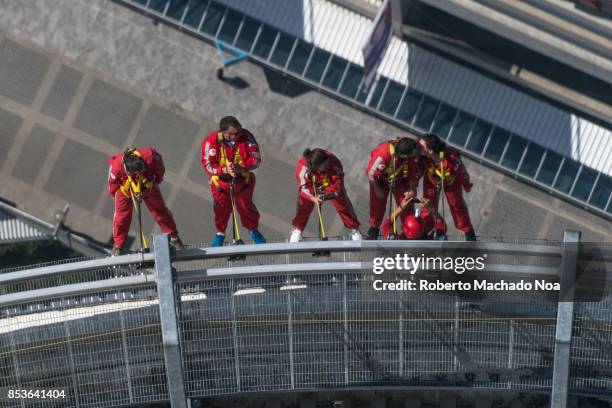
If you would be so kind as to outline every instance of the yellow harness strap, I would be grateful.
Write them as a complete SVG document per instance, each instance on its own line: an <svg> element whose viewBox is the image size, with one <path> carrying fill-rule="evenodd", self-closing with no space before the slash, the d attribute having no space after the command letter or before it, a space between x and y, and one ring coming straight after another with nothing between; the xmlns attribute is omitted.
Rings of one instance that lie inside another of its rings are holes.
<svg viewBox="0 0 612 408"><path fill-rule="evenodd" d="M394 172L393 166L387 167L384 171L389 181L392 181L401 174L405 178L409 176L409 168L407 163L403 163L398 167L396 167ZM395 144L400 138L388 141L389 145L389 152L391 156L393 161L396 161L396 157Z"/></svg>
<svg viewBox="0 0 612 408"><path fill-rule="evenodd" d="M442 160L439 167L437 166L431 166L428 170L427 174L429 179L432 183L437 184L439 180L443 180L444 185L448 186L452 185L455 181L456 177L448 168L448 167L444 162L444 160Z"/></svg>
<svg viewBox="0 0 612 408"><path fill-rule="evenodd" d="M221 153L221 157L219 163L220 167L225 167L229 161L226 154L224 146L224 139L221 132L218 132L217 139L219 143L219 148ZM238 165L244 169L244 161L240 154L239 149L236 149L231 162ZM241 174L247 184L250 180L251 173L245 169ZM216 188L219 181L219 176L211 176L211 181Z"/></svg>

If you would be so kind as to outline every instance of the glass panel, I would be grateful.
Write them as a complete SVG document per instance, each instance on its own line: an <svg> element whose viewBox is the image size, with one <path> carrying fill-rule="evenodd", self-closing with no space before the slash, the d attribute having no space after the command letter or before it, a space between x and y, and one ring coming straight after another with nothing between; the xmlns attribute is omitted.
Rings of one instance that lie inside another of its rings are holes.
<svg viewBox="0 0 612 408"><path fill-rule="evenodd" d="M260 35L256 44L253 50L253 54L254 54L265 59L267 59L275 39L278 32L274 29L269 26L265 25L262 28Z"/></svg>
<svg viewBox="0 0 612 408"><path fill-rule="evenodd" d="M344 59L336 56L333 56L325 76L322 84L327 87L333 90L336 90L344 73L346 66L348 62Z"/></svg>
<svg viewBox="0 0 612 408"><path fill-rule="evenodd" d="M612 193L612 178L604 174L600 174L599 179L596 185L590 200L589 203L594 206L603 210L605 210L605 207Z"/></svg>
<svg viewBox="0 0 612 408"><path fill-rule="evenodd" d="M251 47L260 25L256 20L246 17L242 25L242 28L235 43L236 47L246 51L250 51Z"/></svg>
<svg viewBox="0 0 612 408"><path fill-rule="evenodd" d="M561 169L558 177L555 183L554 187L562 192L569 193L578 171L580 167L579 163L568 158L567 157Z"/></svg>
<svg viewBox="0 0 612 408"><path fill-rule="evenodd" d="M478 118L472 129L470 137L468 143L466 147L471 151L477 154L481 154L481 153L484 148L487 139L491 132L492 126L493 125Z"/></svg>
<svg viewBox="0 0 612 408"><path fill-rule="evenodd" d="M310 63L306 71L305 77L317 83L319 82L327 64L330 54L326 51L317 48L314 53Z"/></svg>
<svg viewBox="0 0 612 408"><path fill-rule="evenodd" d="M213 2L208 9L202 26L201 31L209 34L214 36L216 33L220 22L222 18L226 8Z"/></svg>
<svg viewBox="0 0 612 408"><path fill-rule="evenodd" d="M524 151L527 144L526 140L519 136L513 135L508 145L506 152L501 164L505 167L512 170L516 170Z"/></svg>
<svg viewBox="0 0 612 408"><path fill-rule="evenodd" d="M442 104L437 114L432 130L432 132L443 138L447 138L452 124L454 120L458 110L446 104Z"/></svg>
<svg viewBox="0 0 612 408"><path fill-rule="evenodd" d="M379 108L381 111L386 113L393 116L397 108L403 92L404 86L394 81L390 81L386 92L382 102Z"/></svg>
<svg viewBox="0 0 612 408"><path fill-rule="evenodd" d="M162 14L164 10L167 2L169 1L167 0L151 0L149 4L149 8Z"/></svg>
<svg viewBox="0 0 612 408"><path fill-rule="evenodd" d="M556 174L559 168L562 158L560 155L549 150L548 150L545 158L543 162L540 170L537 176L536 180L550 186L553 182Z"/></svg>
<svg viewBox="0 0 612 408"><path fill-rule="evenodd" d="M509 132L499 128L496 128L493 132L486 150L484 157L495 162L499 161L503 152L507 142L510 136Z"/></svg>
<svg viewBox="0 0 612 408"><path fill-rule="evenodd" d="M184 24L193 28L197 29L198 27L204 12L206 9L209 2L207 1L191 1L188 6L188 10L185 17Z"/></svg>
<svg viewBox="0 0 612 408"><path fill-rule="evenodd" d="M242 15L232 10L228 10L222 27L219 33L218 39L230 44L233 44L233 42L242 19Z"/></svg>
<svg viewBox="0 0 612 408"><path fill-rule="evenodd" d="M280 66L284 67L293 47L295 41L294 37L284 33L282 33L279 38L273 53L271 57L271 62Z"/></svg>
<svg viewBox="0 0 612 408"><path fill-rule="evenodd" d="M349 97L354 97L357 90L362 79L363 73L363 68L357 65L351 64L348 69L347 73L340 89L340 93L341 93Z"/></svg>
<svg viewBox="0 0 612 408"><path fill-rule="evenodd" d="M453 143L459 146L463 146L466 142L470 131L475 120L475 117L469 114L464 112L460 112L454 124L450 135L448 140Z"/></svg>
<svg viewBox="0 0 612 408"><path fill-rule="evenodd" d="M414 116L418 108L420 101L423 96L420 92L413 90L408 90L403 100L400 108L398 112L397 118L411 125Z"/></svg>
<svg viewBox="0 0 612 408"><path fill-rule="evenodd" d="M301 75L308 60L308 58L312 49L312 45L305 42L301 40L298 40L294 53L290 62L289 61L288 69L296 74Z"/></svg>
<svg viewBox="0 0 612 408"><path fill-rule="evenodd" d="M381 97L388 80L384 77L380 77L375 89L374 88L373 93L369 103L369 106L375 108L377 105Z"/></svg>
<svg viewBox="0 0 612 408"><path fill-rule="evenodd" d="M170 18L171 18L177 21L180 21L183 15L185 9L188 3L188 0L172 0L166 15Z"/></svg>
<svg viewBox="0 0 612 408"><path fill-rule="evenodd" d="M368 95L368 92L365 92L363 86L362 87L362 88L358 90L358 92L356 96L356 99L358 102L365 103L366 100Z"/></svg>
<svg viewBox="0 0 612 408"><path fill-rule="evenodd" d="M520 168L519 173L532 178L535 176L545 150L544 148L538 145L532 143L528 146L527 151L524 158Z"/></svg>
<svg viewBox="0 0 612 408"><path fill-rule="evenodd" d="M415 121L414 126L423 130L428 131L435 116L439 103L440 102L428 96L424 100L420 108Z"/></svg>
<svg viewBox="0 0 612 408"><path fill-rule="evenodd" d="M597 175L596 171L590 168L583 166L582 170L575 185L571 195L576 198L585 201L587 200L594 183Z"/></svg>

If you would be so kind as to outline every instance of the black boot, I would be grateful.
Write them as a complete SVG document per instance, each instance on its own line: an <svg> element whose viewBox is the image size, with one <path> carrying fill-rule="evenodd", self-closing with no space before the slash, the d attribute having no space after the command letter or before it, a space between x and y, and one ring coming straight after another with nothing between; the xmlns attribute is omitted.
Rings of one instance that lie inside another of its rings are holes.
<svg viewBox="0 0 612 408"><path fill-rule="evenodd" d="M379 235L379 228L375 227L371 227L368 229L367 236L367 240L377 240Z"/></svg>
<svg viewBox="0 0 612 408"><path fill-rule="evenodd" d="M465 241L477 241L475 233L473 230L468 231L470 232L465 232Z"/></svg>

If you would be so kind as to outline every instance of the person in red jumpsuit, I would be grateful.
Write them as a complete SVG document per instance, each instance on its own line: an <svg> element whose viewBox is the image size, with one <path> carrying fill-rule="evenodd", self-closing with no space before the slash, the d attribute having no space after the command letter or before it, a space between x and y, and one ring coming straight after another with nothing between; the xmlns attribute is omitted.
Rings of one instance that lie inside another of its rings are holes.
<svg viewBox="0 0 612 408"><path fill-rule="evenodd" d="M209 178L211 192L214 203L215 224L217 232L211 245L215 247L223 245L229 218L232 213L232 207L230 191L233 185L236 209L243 226L248 229L252 240L257 244L262 244L266 242L265 238L258 230L258 226L260 215L253 201L253 196L256 180L253 171L259 167L261 159L259 147L252 133L242 127L239 121L234 116L225 116L220 121L219 128L204 139L202 146L202 152L201 163Z"/></svg>
<svg viewBox="0 0 612 408"><path fill-rule="evenodd" d="M438 192L443 189L450 208L452 217L456 228L463 231L467 241L476 241L476 236L470 218L468 209L463 197L463 191L469 193L473 185L458 152L454 149L449 147L436 134L426 134L419 141L419 146L425 158L424 169L423 196L434 203L438 202Z"/></svg>
<svg viewBox="0 0 612 408"><path fill-rule="evenodd" d="M153 148L149 147L137 148L139 149L128 148L123 152L115 155L109 159L109 193L115 200L115 209L113 221L113 235L114 245L112 251L113 256L120 255L131 224L134 200L143 201L160 227L162 231L170 235L170 243L177 249L183 249L184 245L179 238L175 222L170 211L166 206L158 186L163 180L165 169L161 155Z"/></svg>
<svg viewBox="0 0 612 408"><path fill-rule="evenodd" d="M401 137L396 139L384 142L371 151L370 158L366 171L366 175L369 179L370 193L370 210L369 227L367 239L374 240L378 238L381 224L386 210L387 200L391 190L398 206L406 191L416 191L420 179L423 173L421 161L416 142L406 137ZM407 215L403 212L400 217L404 220Z"/></svg>
<svg viewBox="0 0 612 408"><path fill-rule="evenodd" d="M405 193L399 205L393 212L391 217L384 220L381 227L383 236L387 239L393 230L391 223L395 221L404 213L406 216L401 223L400 232L397 238L411 240L447 240L446 233L446 226L444 221L438 212L433 207L430 200L425 198L417 198L415 192L412 190ZM418 204L411 215L412 211L414 202Z"/></svg>
<svg viewBox="0 0 612 408"><path fill-rule="evenodd" d="M318 148L305 150L302 156L298 161L295 175L298 186L298 199L296 215L292 222L294 228L290 237L290 242L298 242L302 240L302 232L316 203L320 204L324 201L330 201L338 212L346 228L350 229L350 236L352 240L361 240L359 229L360 225L344 186L344 175L341 162L335 155L328 151Z"/></svg>

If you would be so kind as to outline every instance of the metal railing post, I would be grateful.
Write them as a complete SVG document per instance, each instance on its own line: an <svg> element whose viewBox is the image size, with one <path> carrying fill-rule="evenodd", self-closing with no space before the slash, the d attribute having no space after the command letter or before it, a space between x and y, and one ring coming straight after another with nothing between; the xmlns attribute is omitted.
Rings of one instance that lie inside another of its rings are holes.
<svg viewBox="0 0 612 408"><path fill-rule="evenodd" d="M567 404L570 361L570 351L573 322L574 297L578 251L578 246L580 239L580 232L571 230L564 230L564 234L562 246L562 256L560 268L560 275L561 289L559 298L556 327L551 404L551 408L565 408Z"/></svg>
<svg viewBox="0 0 612 408"><path fill-rule="evenodd" d="M174 291L168 234L156 234L153 241L157 288L158 293L162 339L170 401L172 408L187 408L183 374L181 352L179 339L176 309L176 299Z"/></svg>

